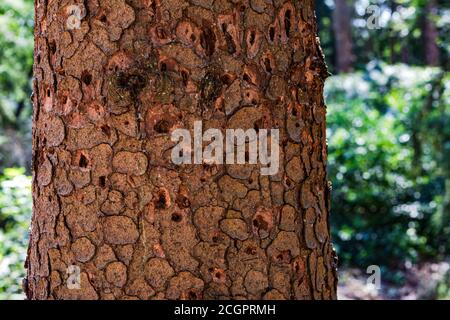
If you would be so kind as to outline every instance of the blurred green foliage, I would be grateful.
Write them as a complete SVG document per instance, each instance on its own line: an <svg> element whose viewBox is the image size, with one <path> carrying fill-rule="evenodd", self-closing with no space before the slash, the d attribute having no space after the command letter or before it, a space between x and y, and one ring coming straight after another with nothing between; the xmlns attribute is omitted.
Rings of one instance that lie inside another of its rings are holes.
<svg viewBox="0 0 450 320"><path fill-rule="evenodd" d="M450 221L448 217L436 223L438 214L444 207L445 182L450 179L450 171L446 169L450 155L450 75L435 68L422 68L399 65L393 66L372 62L362 72L332 77L326 83L326 97L328 108L329 176L333 183L332 202L332 228L340 259L342 264L363 267L374 264L394 268L408 261L412 263L425 258L437 258L450 252ZM434 96L429 100L430 93L435 91ZM443 87L447 90L436 90Z"/></svg>
<svg viewBox="0 0 450 320"><path fill-rule="evenodd" d="M347 0L347 4L351 7L351 20L353 53L355 57L354 66L356 70L364 70L367 63L378 60L391 64L403 63L411 65L426 66L424 39L424 22L426 11L427 0ZM336 53L335 48L335 38L332 32L332 13L335 7L334 0L318 0L316 3L318 19L319 33L324 53L331 72L335 72ZM442 65L448 64L450 49L450 2L446 0L435 0L437 11L431 18L437 28L437 44L441 52ZM379 27L371 29L367 27L368 17L372 14L366 9L371 5L375 5L380 8Z"/></svg>
<svg viewBox="0 0 450 320"><path fill-rule="evenodd" d="M25 175L25 169L8 169L7 166L28 166L31 150L31 103L29 98L31 94L31 83L33 56L33 19L34 9L32 0L0 0L0 300L7 299L24 299L20 285L26 271L23 266L25 258L28 239L28 228L31 216L31 178Z"/></svg>
<svg viewBox="0 0 450 320"><path fill-rule="evenodd" d="M33 47L33 20L34 8L32 0L0 0L0 168L19 164L26 165L23 158L31 155L27 150L31 142L30 130L31 126L31 104L30 100L33 57L32 53Z"/></svg>
<svg viewBox="0 0 450 320"><path fill-rule="evenodd" d="M0 300L9 299L23 299L21 283L25 275L24 264L28 239L28 228L31 217L31 209L32 205L31 196L31 178L24 175L24 169L6 169L0 179Z"/></svg>

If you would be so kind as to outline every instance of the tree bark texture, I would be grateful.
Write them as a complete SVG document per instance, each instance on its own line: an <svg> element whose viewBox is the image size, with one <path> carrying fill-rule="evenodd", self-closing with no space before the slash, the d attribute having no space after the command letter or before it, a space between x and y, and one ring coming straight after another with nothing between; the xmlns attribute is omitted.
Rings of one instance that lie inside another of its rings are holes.
<svg viewBox="0 0 450 320"><path fill-rule="evenodd" d="M326 109L323 99L323 85L327 72L317 37L313 1L157 0L50 1L36 0L33 156L33 189L34 207L27 264L28 274L24 285L28 299L336 299L336 263L329 232L329 187L326 174ZM174 165L170 158L172 143L170 133L176 128L192 128L195 120L202 120L204 128L280 128L280 172L274 176L262 176L257 165ZM81 9L81 28L67 30L68 5L78 5ZM71 265L81 269L81 289L68 289L68 270Z"/></svg>
<svg viewBox="0 0 450 320"><path fill-rule="evenodd" d="M347 2L349 0L335 0L335 8L333 12L333 27L335 38L336 60L336 68L339 73L344 73L352 71L355 58L353 54L353 44L351 30L351 8Z"/></svg>

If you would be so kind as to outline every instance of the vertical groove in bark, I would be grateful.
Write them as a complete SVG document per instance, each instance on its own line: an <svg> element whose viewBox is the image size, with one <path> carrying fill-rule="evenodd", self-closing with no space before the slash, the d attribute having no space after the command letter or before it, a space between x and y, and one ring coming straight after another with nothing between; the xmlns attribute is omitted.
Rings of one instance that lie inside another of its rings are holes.
<svg viewBox="0 0 450 320"><path fill-rule="evenodd" d="M316 35L313 1L274 1L180 0L154 0L54 1L36 0L33 160L34 173L33 186L34 210L32 221L25 287L29 299L239 299L334 299L336 295L336 264L329 232L329 192L326 174L326 133L323 85L327 72ZM171 142L170 133L176 128L192 128L195 120L203 120L203 128L279 128L282 154L279 173L273 177L261 176L257 165L173 165L170 159ZM66 30L67 5L80 5L83 18L79 29ZM81 268L81 290L69 290L67 268L73 264Z"/></svg>

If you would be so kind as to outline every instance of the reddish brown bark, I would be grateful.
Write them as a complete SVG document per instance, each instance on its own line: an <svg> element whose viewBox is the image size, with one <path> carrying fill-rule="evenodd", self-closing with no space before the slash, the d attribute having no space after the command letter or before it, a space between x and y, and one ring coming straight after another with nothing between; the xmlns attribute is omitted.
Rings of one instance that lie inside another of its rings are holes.
<svg viewBox="0 0 450 320"><path fill-rule="evenodd" d="M313 1L274 1L274 5L262 0L240 1L214 0L135 0L75 1L82 9L81 29L66 30L68 1L37 1L36 6L36 43L34 75L34 207L25 288L29 299L255 299L334 299L336 295L335 257L329 234L329 189L326 174L325 106L323 99L323 83L327 73L316 35ZM194 120L203 120L204 127L280 128L281 170L276 176L261 176L258 165L174 165L170 158L171 143L170 134L175 128L192 128ZM81 289L68 289L67 267L74 265L81 268Z"/></svg>

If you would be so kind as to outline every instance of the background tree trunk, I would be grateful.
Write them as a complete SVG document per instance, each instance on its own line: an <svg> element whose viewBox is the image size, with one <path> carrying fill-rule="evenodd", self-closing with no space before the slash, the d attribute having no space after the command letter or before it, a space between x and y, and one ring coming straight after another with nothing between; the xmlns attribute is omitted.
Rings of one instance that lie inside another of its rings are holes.
<svg viewBox="0 0 450 320"><path fill-rule="evenodd" d="M434 21L433 20L437 13L437 5L435 0L427 0L425 7L424 27L423 34L424 32L425 49L425 60L428 65L433 66L440 66L440 56L439 49L437 44L438 32Z"/></svg>
<svg viewBox="0 0 450 320"><path fill-rule="evenodd" d="M352 71L353 67L353 63L355 58L352 51L353 44L352 40L351 27L351 7L348 5L347 0L335 0L335 9L333 12L333 28L335 37L336 59L336 68L339 73L344 72L348 72Z"/></svg>
<svg viewBox="0 0 450 320"><path fill-rule="evenodd" d="M36 0L33 160L33 188L34 206L25 287L28 299L185 299L252 298L281 299L336 299L336 264L329 233L329 188L326 175L326 133L323 85L327 72L316 35L313 1L260 1L164 0L132 0L74 1L80 9L68 9L67 2ZM281 170L276 176L261 176L257 165L173 165L170 158L172 143L170 133L176 128L192 128L194 120L203 120L204 128L280 128ZM68 289L70 266L80 267L81 289ZM67 19L74 15L81 16L81 27L68 31Z"/></svg>

